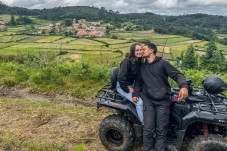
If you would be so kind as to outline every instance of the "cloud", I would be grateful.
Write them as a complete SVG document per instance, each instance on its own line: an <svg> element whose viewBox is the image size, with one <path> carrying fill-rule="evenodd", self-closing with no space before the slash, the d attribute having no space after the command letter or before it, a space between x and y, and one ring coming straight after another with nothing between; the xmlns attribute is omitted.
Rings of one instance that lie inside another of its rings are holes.
<svg viewBox="0 0 227 151"><path fill-rule="evenodd" d="M108 10L118 11L121 13L137 13L150 12L158 14L167 15L173 15L202 13L217 15L222 15L227 16L227 1L223 0L107 0L61 0L63 1L55 0L2 0L1 1L10 6L16 6L25 7L30 9L34 9L36 8L40 9L45 8L51 8L61 6L92 6L100 8L104 7Z"/></svg>
<svg viewBox="0 0 227 151"><path fill-rule="evenodd" d="M227 1L221 0L189 0L185 3L188 5L201 6L213 6L211 5L216 6L223 6L223 5L227 6Z"/></svg>
<svg viewBox="0 0 227 151"><path fill-rule="evenodd" d="M158 8L176 8L178 5L178 1L176 0L158 0L154 2L153 1L154 6Z"/></svg>

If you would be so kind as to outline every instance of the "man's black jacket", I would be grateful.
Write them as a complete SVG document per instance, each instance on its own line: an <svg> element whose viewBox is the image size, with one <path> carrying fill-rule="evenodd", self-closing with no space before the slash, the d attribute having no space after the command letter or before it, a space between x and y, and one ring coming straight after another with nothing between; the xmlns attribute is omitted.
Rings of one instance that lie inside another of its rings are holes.
<svg viewBox="0 0 227 151"><path fill-rule="evenodd" d="M170 98L171 90L171 88L168 82L168 77L170 77L175 81L177 82L180 88L184 87L187 88L188 86L185 78L183 74L180 72L168 62L160 57L156 57L154 61L150 63L146 60L145 63L142 63L140 72L135 83L135 88L133 93L133 97L136 96L138 97L141 90L142 88L142 93L148 97L154 100L165 100Z"/></svg>

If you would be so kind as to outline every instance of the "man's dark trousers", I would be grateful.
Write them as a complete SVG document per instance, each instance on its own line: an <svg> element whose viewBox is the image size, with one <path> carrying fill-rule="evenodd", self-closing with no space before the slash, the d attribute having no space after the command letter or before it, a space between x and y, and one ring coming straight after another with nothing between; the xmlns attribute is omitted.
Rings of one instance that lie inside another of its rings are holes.
<svg viewBox="0 0 227 151"><path fill-rule="evenodd" d="M143 139L143 143L144 151L165 151L166 147L166 137L169 120L170 109L170 105L168 100L156 101L149 98L143 95L140 97L143 99L144 111L144 120Z"/></svg>

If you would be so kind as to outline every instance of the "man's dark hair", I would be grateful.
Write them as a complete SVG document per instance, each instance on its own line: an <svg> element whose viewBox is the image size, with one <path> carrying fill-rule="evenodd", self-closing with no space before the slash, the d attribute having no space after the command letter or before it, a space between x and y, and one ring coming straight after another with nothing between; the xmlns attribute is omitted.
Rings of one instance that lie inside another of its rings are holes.
<svg viewBox="0 0 227 151"><path fill-rule="evenodd" d="M154 50L155 51L153 51L155 55L157 52L157 46L153 43L146 43L145 45L149 46L147 47Z"/></svg>

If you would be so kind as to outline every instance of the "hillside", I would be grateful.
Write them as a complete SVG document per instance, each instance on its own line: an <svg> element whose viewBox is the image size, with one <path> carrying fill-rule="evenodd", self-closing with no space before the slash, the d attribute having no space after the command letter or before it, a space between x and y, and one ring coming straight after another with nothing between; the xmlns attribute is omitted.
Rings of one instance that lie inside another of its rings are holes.
<svg viewBox="0 0 227 151"><path fill-rule="evenodd" d="M66 18L79 19L85 19L89 21L96 20L103 20L106 22L110 22L118 26L125 22L132 22L136 24L141 26L146 29L153 28L159 26L171 26L189 28L203 28L214 29L220 32L227 32L227 17L223 16L210 15L204 14L193 14L189 15L171 16L166 16L154 14L150 12L144 13L135 13L121 14L112 10L107 10L103 7L99 8L86 6L77 6L57 7L49 9L28 9L20 7L12 7L8 6L1 2L0 3L0 14L8 14L27 15L31 16L35 15L42 19L55 20L62 20Z"/></svg>

